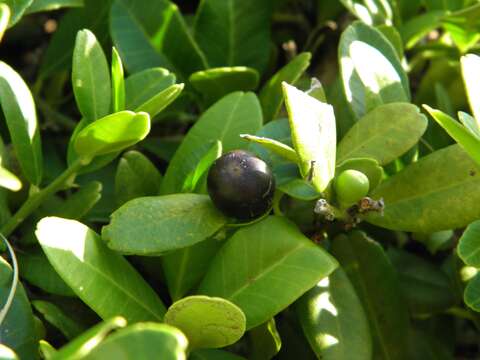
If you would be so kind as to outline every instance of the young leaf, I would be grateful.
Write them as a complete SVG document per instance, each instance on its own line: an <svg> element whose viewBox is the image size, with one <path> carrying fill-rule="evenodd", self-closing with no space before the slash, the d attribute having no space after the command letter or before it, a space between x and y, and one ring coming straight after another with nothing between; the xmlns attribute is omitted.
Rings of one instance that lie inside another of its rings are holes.
<svg viewBox="0 0 480 360"><path fill-rule="evenodd" d="M480 269L480 252L478 251L480 248L480 220L477 220L468 225L458 242L457 252L459 256L463 261L467 265L475 267Z"/></svg>
<svg viewBox="0 0 480 360"><path fill-rule="evenodd" d="M18 283L13 300L7 314L0 326L0 333L1 343L11 348L22 359L28 359L35 358L37 352L36 343L38 340L34 328L34 319L27 295L21 283ZM2 258L0 260L0 304L4 306L11 290L13 271L9 264Z"/></svg>
<svg viewBox="0 0 480 360"><path fill-rule="evenodd" d="M122 62L119 54L115 47L112 47L112 62L111 66L112 80L112 108L113 112L125 110L125 89L124 72Z"/></svg>
<svg viewBox="0 0 480 360"><path fill-rule="evenodd" d="M201 177L207 172L210 167L222 154L222 143L217 140L208 151L201 159L196 167L186 178L182 188L182 192L194 192Z"/></svg>
<svg viewBox="0 0 480 360"><path fill-rule="evenodd" d="M476 136L470 131L448 115L438 110L433 109L426 105L423 105L424 107L441 127L466 151L473 160L480 164L480 139Z"/></svg>
<svg viewBox="0 0 480 360"><path fill-rule="evenodd" d="M373 358L399 360L408 358L407 353L408 336L410 327L408 310L401 296L398 280L395 272L381 246L361 232L355 231L348 236L342 235L336 238L333 243L332 251L351 281L356 291L366 313L373 342Z"/></svg>
<svg viewBox="0 0 480 360"><path fill-rule="evenodd" d="M363 23L356 21L343 32L340 40L339 49L340 67L343 84L347 100L356 118L360 118L379 105L394 102L409 102L410 96L408 78L402 66L394 48L386 38L378 30Z"/></svg>
<svg viewBox="0 0 480 360"><path fill-rule="evenodd" d="M0 187L3 187L12 191L18 191L22 188L22 184L18 177L5 168L0 165Z"/></svg>
<svg viewBox="0 0 480 360"><path fill-rule="evenodd" d="M136 112L144 112L149 114L152 119L164 109L178 97L184 88L184 83L180 84L176 84L172 85L166 89L157 94L135 109Z"/></svg>
<svg viewBox="0 0 480 360"><path fill-rule="evenodd" d="M193 194L174 194L172 195L137 198L126 203L112 214L110 224L104 227L102 231L102 237L110 248L118 252L126 254L149 255L155 255L189 246L204 240L216 232L225 225L227 220L213 205L208 196Z"/></svg>
<svg viewBox="0 0 480 360"><path fill-rule="evenodd" d="M351 354L355 354L355 359L372 359L372 349L371 336L368 321L362 304L351 282L342 268L337 268L331 275L320 282L297 301L295 306L303 331L316 355L320 358L325 360L346 358Z"/></svg>
<svg viewBox="0 0 480 360"><path fill-rule="evenodd" d="M86 118L88 122L92 122L103 117L109 113L111 100L111 86L109 70L106 58L101 46L93 33L86 29L78 32L75 43L73 55L72 72L72 83L76 102L81 114Z"/></svg>
<svg viewBox="0 0 480 360"><path fill-rule="evenodd" d="M404 103L391 103L393 104L380 105L357 121L340 142L337 151L337 163L341 163L347 159L356 158L371 158L377 160L381 166L387 164L406 152L416 144L427 128L427 119L419 110L415 105Z"/></svg>
<svg viewBox="0 0 480 360"><path fill-rule="evenodd" d="M299 159L295 150L289 146L282 143L276 140L263 137L246 134L241 134L240 137L244 139L261 145L267 149L291 162L295 163L299 163Z"/></svg>
<svg viewBox="0 0 480 360"><path fill-rule="evenodd" d="M9 23L10 19L11 13L10 9L8 5L4 3L1 3L0 6L0 43L1 41Z"/></svg>
<svg viewBox="0 0 480 360"><path fill-rule="evenodd" d="M247 91L254 90L257 88L259 80L259 73L254 69L242 66L237 66L235 67L223 67L204 70L193 73L189 78L191 84L201 95L207 105L210 105L227 94L236 91Z"/></svg>
<svg viewBox="0 0 480 360"><path fill-rule="evenodd" d="M36 300L31 302L36 311L40 313L50 324L59 329L62 334L68 339L72 339L80 334L85 330L84 327L79 324L62 311L60 308L53 303L41 300Z"/></svg>
<svg viewBox="0 0 480 360"><path fill-rule="evenodd" d="M133 150L125 153L119 161L115 177L115 196L117 204L120 206L128 201L137 197L157 195L160 187L162 176L155 166L150 160L141 153Z"/></svg>
<svg viewBox="0 0 480 360"><path fill-rule="evenodd" d="M171 161L162 182L161 193L166 194L180 192L186 176L195 168L200 160L209 149L208 145L217 140L222 142L224 153L232 150L246 148L246 143L238 135L242 133L255 133L262 125L262 115L260 105L256 96L252 93L235 92L228 95L217 102L204 112L187 134Z"/></svg>
<svg viewBox="0 0 480 360"><path fill-rule="evenodd" d="M131 322L154 320L161 321L165 311L165 307L157 295L129 263L124 258L108 249L97 234L86 226L76 221L53 217L48 217L42 219L37 225L36 235L44 251L52 265L62 278L82 300L104 319L119 315L124 317ZM70 241L64 241L67 233Z"/></svg>
<svg viewBox="0 0 480 360"><path fill-rule="evenodd" d="M265 122L268 122L274 119L279 111L283 100L282 83L285 82L294 85L310 64L311 54L307 52L305 52L298 55L276 73L262 88L260 92L259 97L262 106Z"/></svg>
<svg viewBox="0 0 480 360"><path fill-rule="evenodd" d="M333 178L335 169L336 135L335 119L333 108L329 105L319 101L290 85L283 83L283 88L287 110L288 112L293 144L299 159L299 167L303 177L307 178L311 176L311 181L317 191L322 192L326 189L331 179Z"/></svg>
<svg viewBox="0 0 480 360"><path fill-rule="evenodd" d="M52 360L83 358L87 355L111 332L116 329L125 327L127 323L125 319L121 317L115 317L104 321L96 325L79 336L55 352Z"/></svg>
<svg viewBox="0 0 480 360"><path fill-rule="evenodd" d="M176 78L174 74L163 68L149 68L149 69L135 73L127 78L125 82L126 92L126 109L129 110L134 111L155 96L175 84Z"/></svg>
<svg viewBox="0 0 480 360"><path fill-rule="evenodd" d="M177 301L170 306L164 318L164 323L174 326L179 329L187 336L190 348L217 348L226 346L235 343L241 338L245 331L246 320L242 310L232 303L224 299L216 297L198 296L190 296Z"/></svg>
<svg viewBox="0 0 480 360"><path fill-rule="evenodd" d="M82 359L87 360L98 360L107 359L117 355L129 359L149 359L182 360L186 359L186 354L188 342L184 334L176 328L165 324L153 323L148 322L133 325L117 331L95 347Z"/></svg>
<svg viewBox="0 0 480 360"><path fill-rule="evenodd" d="M150 118L148 114L140 112L136 113L129 111L121 111L104 117L88 125L79 132L75 139L74 148L79 157L87 159L91 159L96 156L120 151L144 139L150 131Z"/></svg>
<svg viewBox="0 0 480 360"><path fill-rule="evenodd" d="M462 57L460 61L463 79L465 85L466 93L472 112L477 123L477 127L480 126L480 100L478 99L478 95L480 92L479 82L480 80L480 56L473 54L469 54Z"/></svg>
<svg viewBox="0 0 480 360"><path fill-rule="evenodd" d="M27 86L21 77L9 66L5 63L0 61L0 101L15 151L23 173L30 182L36 185L40 183L42 176L43 164L40 135L33 98Z"/></svg>
<svg viewBox="0 0 480 360"><path fill-rule="evenodd" d="M245 314L247 319L247 330L260 325L288 306L320 280L331 273L337 265L334 259L304 236L295 226L283 217L269 217L250 226L242 228L235 233L224 245L213 260L206 275L199 287L198 293L225 298L239 306Z"/></svg>
<svg viewBox="0 0 480 360"><path fill-rule="evenodd" d="M256 69L261 75L267 64L270 51L270 22L272 7L270 1L242 0L202 0L196 13L194 27L194 34L199 46L203 51L211 67L230 66L247 66Z"/></svg>
<svg viewBox="0 0 480 360"><path fill-rule="evenodd" d="M480 168L457 144L435 152L406 167L400 172L381 183L370 195L374 199L384 198L385 204L385 210L383 216L372 214L367 217L367 221L379 226L397 230L430 233L442 230L459 228L467 225L478 218L478 204L480 200L480 193L476 190L480 184Z"/></svg>

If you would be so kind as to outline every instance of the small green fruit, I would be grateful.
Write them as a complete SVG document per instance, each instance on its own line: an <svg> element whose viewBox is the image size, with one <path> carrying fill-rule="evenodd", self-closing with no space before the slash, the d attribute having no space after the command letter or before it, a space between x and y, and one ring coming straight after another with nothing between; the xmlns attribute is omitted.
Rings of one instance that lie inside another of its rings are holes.
<svg viewBox="0 0 480 360"><path fill-rule="evenodd" d="M352 205L357 202L368 194L369 188L369 180L367 176L361 172L356 170L350 169L342 172L335 178L334 183L334 189L337 197L337 201L343 206L348 206Z"/></svg>

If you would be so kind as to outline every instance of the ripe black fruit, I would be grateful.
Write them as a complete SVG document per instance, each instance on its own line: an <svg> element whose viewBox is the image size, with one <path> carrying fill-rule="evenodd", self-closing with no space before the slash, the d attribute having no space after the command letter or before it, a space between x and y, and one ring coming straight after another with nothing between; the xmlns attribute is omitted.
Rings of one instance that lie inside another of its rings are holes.
<svg viewBox="0 0 480 360"><path fill-rule="evenodd" d="M272 203L275 187L275 183L273 175L270 169L266 163L249 152L241 150L234 150L223 155L212 165L209 171L207 181L208 192L215 206L228 216L243 220L253 219L266 213L270 208Z"/></svg>

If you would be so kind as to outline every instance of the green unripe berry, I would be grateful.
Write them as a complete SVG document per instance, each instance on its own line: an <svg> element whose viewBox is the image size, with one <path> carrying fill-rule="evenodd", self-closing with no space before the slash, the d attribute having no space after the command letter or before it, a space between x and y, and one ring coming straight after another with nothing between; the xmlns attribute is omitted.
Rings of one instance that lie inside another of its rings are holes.
<svg viewBox="0 0 480 360"><path fill-rule="evenodd" d="M342 172L335 178L334 183L334 189L337 197L337 201L343 206L348 206L352 205L357 202L368 194L369 188L369 180L367 176L361 172L353 169L349 169Z"/></svg>

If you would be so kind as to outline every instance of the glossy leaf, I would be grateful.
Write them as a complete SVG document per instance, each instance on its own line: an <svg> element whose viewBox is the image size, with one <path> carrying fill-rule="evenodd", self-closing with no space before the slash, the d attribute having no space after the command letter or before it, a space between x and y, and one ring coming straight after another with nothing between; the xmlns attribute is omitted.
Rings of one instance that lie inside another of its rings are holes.
<svg viewBox="0 0 480 360"><path fill-rule="evenodd" d="M69 7L80 7L84 6L84 0L34 0L26 12L28 14L39 12L51 11Z"/></svg>
<svg viewBox="0 0 480 360"><path fill-rule="evenodd" d="M406 48L408 49L412 48L426 35L431 31L440 26L442 18L446 15L444 11L430 11L416 16L411 19L403 24L399 29Z"/></svg>
<svg viewBox="0 0 480 360"><path fill-rule="evenodd" d="M267 64L270 51L270 29L271 5L269 1L259 2L255 0L202 0L196 13L194 27L194 36L205 55L211 67L230 66L246 66L256 69L261 75Z"/></svg>
<svg viewBox="0 0 480 360"><path fill-rule="evenodd" d="M27 295L21 283L18 282L13 300L6 316L0 326L0 331L1 343L12 349L22 359L28 359L36 357L36 344L38 340L34 328L34 319ZM0 261L0 304L4 306L11 290L13 272L9 264L2 258Z"/></svg>
<svg viewBox="0 0 480 360"><path fill-rule="evenodd" d="M478 99L478 94L480 91L479 83L480 79L480 56L473 54L469 54L461 57L461 67L463 79L465 86L466 90L466 94L472 111L478 125L480 125L480 102Z"/></svg>
<svg viewBox="0 0 480 360"><path fill-rule="evenodd" d="M303 177L306 178L311 177L311 181L317 191L322 192L326 189L330 181L334 177L336 150L336 135L335 118L333 107L327 104L321 102L290 85L283 83L285 101L289 117L289 121L292 134L292 141L299 158L299 167Z"/></svg>
<svg viewBox="0 0 480 360"><path fill-rule="evenodd" d="M314 351L319 358L327 360L348 358L351 354L355 354L355 359L372 359L372 341L368 321L362 304L351 282L342 268L337 268L330 276L321 281L304 295L296 304L295 308L305 335Z"/></svg>
<svg viewBox="0 0 480 360"><path fill-rule="evenodd" d="M376 160L369 158L351 158L337 165L337 166L335 171L337 175L346 170L353 169L361 172L367 176L369 180L369 191L371 191L379 185L382 180L383 174L383 169Z"/></svg>
<svg viewBox="0 0 480 360"><path fill-rule="evenodd" d="M111 332L116 329L125 327L127 323L125 319L121 317L114 317L98 324L88 330L61 348L52 356L51 360L57 360L73 358L82 358L90 353L94 347L91 345L97 345Z"/></svg>
<svg viewBox="0 0 480 360"><path fill-rule="evenodd" d="M4 3L0 4L0 43L2 39L4 34L8 26L10 19L11 13L10 9L8 5Z"/></svg>
<svg viewBox="0 0 480 360"><path fill-rule="evenodd" d="M282 182L277 185L278 189L288 195L294 198L307 201L317 199L322 196L317 191L308 181L301 179L296 178L286 182Z"/></svg>
<svg viewBox="0 0 480 360"><path fill-rule="evenodd" d="M198 293L225 298L239 306L245 314L247 319L247 330L257 326L269 319L289 305L320 280L331 273L337 265L334 259L304 236L294 225L284 218L278 217L269 217L250 226L239 229L224 245L213 260L208 271L199 287Z"/></svg>
<svg viewBox="0 0 480 360"><path fill-rule="evenodd" d="M337 164L352 158L371 158L377 160L380 165L384 165L394 160L398 157L406 152L417 143L427 128L427 121L424 115L420 113L418 108L414 105L405 103L394 103L379 106L364 116L357 122L353 126L347 133L338 145L337 152Z"/></svg>
<svg viewBox="0 0 480 360"><path fill-rule="evenodd" d="M192 349L197 348L217 348L226 346L235 343L241 338L245 331L245 326L246 320L242 310L232 303L222 298L195 295L187 297L177 301L170 306L164 318L165 323L176 327L182 331L188 338L189 345Z"/></svg>
<svg viewBox="0 0 480 360"><path fill-rule="evenodd" d="M24 13L32 3L34 1L32 0L3 0L2 2L6 4L10 9L11 14L8 27L11 27L19 21Z"/></svg>
<svg viewBox="0 0 480 360"><path fill-rule="evenodd" d="M194 192L195 188L196 188L199 181L205 173L206 174L210 167L222 154L222 143L217 140L199 162L195 169L187 176L183 185L182 192Z"/></svg>
<svg viewBox="0 0 480 360"><path fill-rule="evenodd" d="M131 322L151 320L161 321L165 308L158 296L126 260L106 247L97 234L84 225L76 221L53 217L42 218L37 227L36 235L44 251L52 265L62 278L82 300L102 318L107 319L113 316L121 315ZM68 241L64 240L68 233Z"/></svg>
<svg viewBox="0 0 480 360"><path fill-rule="evenodd" d="M81 114L86 118L88 122L92 122L105 116L109 113L112 95L109 69L105 55L100 44L93 33L88 30L80 30L77 35L73 54L72 73L72 84L76 102Z"/></svg>
<svg viewBox="0 0 480 360"><path fill-rule="evenodd" d="M254 90L257 88L259 80L259 73L254 69L242 66L237 66L235 67L223 67L204 70L193 73L189 78L191 84L201 95L205 102L209 105L226 95L237 90L244 91Z"/></svg>
<svg viewBox="0 0 480 360"><path fill-rule="evenodd" d="M18 177L8 170L0 165L0 187L2 187L8 189L12 191L18 191L22 188L22 184L20 180Z"/></svg>
<svg viewBox="0 0 480 360"><path fill-rule="evenodd" d="M40 313L49 323L61 331L61 332L67 339L71 339L81 334L84 330L83 326L79 325L76 321L63 312L59 307L52 303L45 301L40 300L36 300L31 302L36 311Z"/></svg>
<svg viewBox="0 0 480 360"><path fill-rule="evenodd" d="M124 154L123 155L119 162L115 176L115 196L118 206L122 205L128 201L141 196L150 196L158 194L159 189L162 177L160 173L152 162L140 152L132 150Z"/></svg>
<svg viewBox="0 0 480 360"><path fill-rule="evenodd" d="M458 242L457 252L459 256L463 261L467 265L475 267L480 269L480 220L477 220L468 225Z"/></svg>
<svg viewBox="0 0 480 360"><path fill-rule="evenodd" d="M90 159L96 156L116 152L124 149L144 139L150 130L150 118L148 114L140 112L136 113L129 111L121 111L104 117L88 125L79 132L75 139L75 150L81 158Z"/></svg>
<svg viewBox="0 0 480 360"><path fill-rule="evenodd" d="M467 305L476 312L480 312L480 274L477 274L469 281L465 289L464 296L464 300Z"/></svg>
<svg viewBox="0 0 480 360"><path fill-rule="evenodd" d="M162 256L162 266L170 296L173 301L179 300L193 288L199 284L208 269L209 262L215 255L223 243L215 238L211 238L185 248L177 250Z"/></svg>
<svg viewBox="0 0 480 360"><path fill-rule="evenodd" d="M275 319L273 318L266 322L250 330L248 334L250 342L251 349L250 360L256 360L271 359L280 351L282 344L280 336L276 327Z"/></svg>
<svg viewBox="0 0 480 360"><path fill-rule="evenodd" d="M429 314L444 311L455 305L455 300L450 283L449 278L433 264L415 255L396 249L391 248L387 253L391 262L398 272L400 286L403 296L407 303L412 314Z"/></svg>
<svg viewBox="0 0 480 360"><path fill-rule="evenodd" d="M355 231L348 236L344 235L337 237L334 241L332 250L354 287L366 313L373 342L373 358L392 359L408 359L407 352L409 329L409 314L401 295L398 280L394 269L380 245L367 237L363 232Z"/></svg>
<svg viewBox="0 0 480 360"><path fill-rule="evenodd" d="M42 176L42 155L40 134L38 126L34 101L31 93L24 81L10 66L3 62L0 62L0 101L2 108L12 141L20 166L25 177L32 183L36 185L40 183Z"/></svg>
<svg viewBox="0 0 480 360"><path fill-rule="evenodd" d="M461 123L473 134L478 138L480 138L480 128L475 119L470 115L464 112L460 111L458 113L458 117Z"/></svg>
<svg viewBox="0 0 480 360"><path fill-rule="evenodd" d="M5 360L18 360L18 358L16 354L11 349L6 346L2 344L0 344L0 359Z"/></svg>
<svg viewBox="0 0 480 360"><path fill-rule="evenodd" d="M430 114L435 120L469 155L473 160L480 164L480 139L469 130L465 127L460 124L460 123L441 111L433 109L426 105L423 106Z"/></svg>
<svg viewBox="0 0 480 360"><path fill-rule="evenodd" d="M144 112L149 114L152 119L177 98L180 94L184 87L183 83L181 84L176 84L172 85L151 98L141 105L135 110L138 112Z"/></svg>
<svg viewBox="0 0 480 360"><path fill-rule="evenodd" d="M408 166L400 172L381 183L370 195L374 199L384 198L385 204L385 210L383 216L372 214L367 217L367 221L379 226L391 229L427 233L463 227L480 217L477 204L480 200L480 193L476 190L480 183L480 168L457 144L437 151Z"/></svg>
<svg viewBox="0 0 480 360"><path fill-rule="evenodd" d="M155 96L175 84L176 76L163 68L149 68L149 69L135 73L127 78L125 82L126 92L126 109L129 110L134 111Z"/></svg>
<svg viewBox="0 0 480 360"><path fill-rule="evenodd" d="M111 67L112 85L112 108L113 112L125 110L125 88L124 73L122 61L118 52L113 46L112 48L112 63Z"/></svg>
<svg viewBox="0 0 480 360"><path fill-rule="evenodd" d="M53 346L43 339L39 341L38 348L40 354L45 360L49 360L53 358L57 351Z"/></svg>
<svg viewBox="0 0 480 360"><path fill-rule="evenodd" d="M393 20L393 11L391 7L390 2L385 0L362 1L356 0L340 0L343 5L354 15L365 23L369 25L379 25L384 24L391 25Z"/></svg>
<svg viewBox="0 0 480 360"><path fill-rule="evenodd" d="M267 149L291 162L297 163L300 161L295 150L289 146L282 143L276 140L263 137L245 134L240 134L241 138L261 145Z"/></svg>
<svg viewBox="0 0 480 360"><path fill-rule="evenodd" d="M117 331L95 347L82 359L89 360L97 360L109 358L142 359L149 359L182 360L186 359L186 354L188 342L184 334L176 328L165 324L151 323L139 323Z"/></svg>
<svg viewBox="0 0 480 360"><path fill-rule="evenodd" d="M103 228L102 237L111 249L126 254L149 255L155 255L189 246L204 240L215 233L226 224L226 219L213 205L208 196L193 194L174 194L162 196L137 198L125 204L112 214L110 224Z"/></svg>
<svg viewBox="0 0 480 360"><path fill-rule="evenodd" d="M236 149L246 148L247 144L238 136L243 133L255 133L261 127L262 117L260 105L256 96L252 93L235 92L224 97L206 110L189 131L169 164L161 188L161 193L166 194L180 192L185 178L197 165L200 160L208 150L210 146L204 146L218 140L222 142L224 153Z"/></svg>
<svg viewBox="0 0 480 360"><path fill-rule="evenodd" d="M33 251L28 253L20 253L17 255L21 277L33 285L34 285L49 293L64 296L75 296L74 292L71 289L60 277L50 264L42 251L34 252Z"/></svg>
<svg viewBox="0 0 480 360"><path fill-rule="evenodd" d="M310 65L311 53L305 52L298 55L282 68L273 76L269 80L262 88L260 92L259 97L262 106L265 122L268 122L274 119L279 111L283 100L282 83L285 82L294 85L308 67Z"/></svg>
<svg viewBox="0 0 480 360"><path fill-rule="evenodd" d="M375 108L379 105L394 102L409 102L410 97L408 79L404 71L393 46L378 30L360 22L355 22L342 33L339 46L340 67L346 98L356 118L360 118Z"/></svg>

